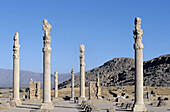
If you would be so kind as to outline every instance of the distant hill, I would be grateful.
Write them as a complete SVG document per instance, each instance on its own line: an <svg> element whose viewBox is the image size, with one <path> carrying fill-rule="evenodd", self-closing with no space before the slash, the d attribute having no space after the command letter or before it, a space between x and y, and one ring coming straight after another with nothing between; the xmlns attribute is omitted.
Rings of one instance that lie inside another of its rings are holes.
<svg viewBox="0 0 170 112"><path fill-rule="evenodd" d="M41 73L37 73L29 71L21 70L20 73L20 87L29 87L29 82L31 78L35 81L40 81L41 83L41 88L42 86L43 78L43 74ZM1 79L0 83L0 87L12 87L13 83L13 71L9 69L0 69L0 79ZM59 74L58 79L59 77L59 83L60 83L67 80L71 77L71 74L69 73L61 73L63 74ZM52 84L52 89L54 86L54 74L51 74Z"/></svg>
<svg viewBox="0 0 170 112"><path fill-rule="evenodd" d="M109 61L105 63L101 66L88 71L86 71L86 86L90 85L89 84L89 81L93 81L96 80L96 74L99 74L100 78L100 82L102 86L106 86L125 85L134 85L135 62L133 58L113 58L115 59ZM159 86L166 86L168 82L169 86L170 84L170 54L166 54L168 55L163 55L148 61L144 61L144 85ZM37 73L29 71L21 70L20 73L20 87L29 87L29 82L31 78L35 81L39 81L41 82L41 86L42 88L43 77L42 73ZM0 75L1 79L0 83L0 87L12 87L13 79L13 71L9 69L0 69ZM63 74L59 74L59 83L59 88L66 88L71 86L71 74L69 73L61 73ZM80 82L79 73L75 73L75 86L78 87L80 86ZM54 74L51 74L52 84L52 88L54 88Z"/></svg>
<svg viewBox="0 0 170 112"><path fill-rule="evenodd" d="M114 59L109 61L105 63L101 66L88 71L87 70L85 74L86 78L86 82L85 85L88 86L89 86L89 81L95 81L96 79L96 74L99 74L100 80L100 85L108 87L108 86L125 85L134 85L135 64L135 60L131 58L114 58ZM168 55L163 55L148 61L145 61L144 64L144 85L159 86L167 86L167 82L168 83L170 84L170 54L166 54ZM66 81L65 81L59 85L59 88L69 88L71 85L71 79L70 79ZM75 77L75 86L78 87L80 86L80 77L79 75Z"/></svg>

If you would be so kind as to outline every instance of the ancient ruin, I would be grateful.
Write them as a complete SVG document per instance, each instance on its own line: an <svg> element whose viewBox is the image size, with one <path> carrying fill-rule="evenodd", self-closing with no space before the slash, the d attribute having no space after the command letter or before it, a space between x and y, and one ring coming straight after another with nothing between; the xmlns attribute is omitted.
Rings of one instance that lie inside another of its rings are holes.
<svg viewBox="0 0 170 112"><path fill-rule="evenodd" d="M29 83L29 99L32 100L40 100L41 96L40 98L40 81L33 81L31 78L31 81Z"/></svg>
<svg viewBox="0 0 170 112"><path fill-rule="evenodd" d="M100 81L99 74L97 74L96 77L96 81L90 81L89 90L89 99L101 99L101 92Z"/></svg>
<svg viewBox="0 0 170 112"><path fill-rule="evenodd" d="M51 100L51 45L50 47L51 43L51 40L50 31L52 27L48 22L47 19L44 19L43 22L44 23L43 27L44 33L43 40L44 44L43 53L43 103L41 107L41 109L53 109L53 106Z"/></svg>
<svg viewBox="0 0 170 112"><path fill-rule="evenodd" d="M142 36L143 32L141 28L141 18L137 17L136 19L135 17L135 28L133 32L134 33L135 45L134 43L135 55L135 101L133 109L133 111L146 111L146 109L143 99L143 49L144 47L142 43Z"/></svg>
<svg viewBox="0 0 170 112"><path fill-rule="evenodd" d="M13 100L16 104L17 106L21 105L19 94L19 84L20 80L19 82L20 77L19 79L20 75L19 62L20 57L19 54L20 45L19 44L19 35L17 31L14 37L14 41L13 50L14 51L13 58Z"/></svg>
<svg viewBox="0 0 170 112"><path fill-rule="evenodd" d="M85 55L84 54L85 50L85 46L84 45L80 45L80 92L79 103L80 103L84 100L86 100L85 95L85 61L84 63L85 59Z"/></svg>
<svg viewBox="0 0 170 112"><path fill-rule="evenodd" d="M71 100L74 100L74 69L72 69L71 72L71 77L72 81L71 86Z"/></svg>
<svg viewBox="0 0 170 112"><path fill-rule="evenodd" d="M54 83L55 87L54 94L54 98L58 98L58 72L54 72Z"/></svg>
<svg viewBox="0 0 170 112"><path fill-rule="evenodd" d="M44 32L43 41L43 82L43 89L40 88L40 82L42 79L42 73L33 73L34 77L30 72L22 70L20 74L20 57L19 53L20 49L19 40L19 35L17 31L14 37L13 54L13 88L0 88L0 111L15 112L21 111L23 112L27 111L34 112L49 112L53 111L70 112L70 111L77 112L105 112L103 111L112 112L119 111L148 112L166 112L170 110L170 88L168 84L170 79L169 75L170 71L169 67L170 59L170 54L158 57L148 61L143 62L143 49L144 47L142 41L143 30L141 28L141 18L137 17L135 20L135 28L133 31L135 41L134 45L135 55L135 59L122 57L113 59L109 61L98 67L92 69L85 72L85 46L80 44L80 74L75 73L78 67L74 70L72 67L71 72L71 79L70 77L70 73L61 74L58 79L58 72L54 72L54 76L51 80L51 38L50 33L52 26L48 23L47 19L42 20L44 24L43 27ZM20 85L20 76L25 84L27 86ZM39 81L35 81L31 78L30 82L24 80L26 79L30 79L30 76ZM54 85L54 92L51 88L51 84ZM65 81L62 82L59 78L63 78ZM27 74L28 78L24 78ZM59 81L63 83L58 84ZM29 82L29 88L27 87ZM86 96L88 99L87 101Z"/></svg>

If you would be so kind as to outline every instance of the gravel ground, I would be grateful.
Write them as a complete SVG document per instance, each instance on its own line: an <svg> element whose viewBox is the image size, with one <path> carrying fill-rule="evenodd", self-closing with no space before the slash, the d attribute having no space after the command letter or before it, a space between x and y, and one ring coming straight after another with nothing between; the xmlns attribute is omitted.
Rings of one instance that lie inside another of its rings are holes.
<svg viewBox="0 0 170 112"><path fill-rule="evenodd" d="M52 112L83 112L83 109L81 109L80 105L78 105L74 103L72 102L74 101L62 101L58 104L56 104ZM15 108L11 108L10 110L2 111L5 112L30 112L30 110L35 110L39 109L41 105L39 104L24 104L20 106ZM108 104L110 103L105 104L99 103L101 104L94 104L94 105L102 110L102 112L106 112L106 109L109 108L115 108L116 112L128 112L132 111L124 108L118 107L114 104L112 103ZM158 107L146 104L146 106L148 110L154 112L152 111L159 112L170 112L170 105L168 106L162 107Z"/></svg>

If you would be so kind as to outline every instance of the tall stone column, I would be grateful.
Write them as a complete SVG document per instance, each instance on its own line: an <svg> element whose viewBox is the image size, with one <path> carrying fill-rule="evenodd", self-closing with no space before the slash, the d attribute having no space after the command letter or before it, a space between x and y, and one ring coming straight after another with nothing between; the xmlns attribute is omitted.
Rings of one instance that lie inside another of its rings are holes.
<svg viewBox="0 0 170 112"><path fill-rule="evenodd" d="M53 107L52 108L51 97L51 48L50 43L51 45L51 40L50 31L52 27L48 22L47 19L44 19L43 22L44 23L43 27L44 33L43 40L44 44L43 53L43 103L41 107L41 109L52 109Z"/></svg>
<svg viewBox="0 0 170 112"><path fill-rule="evenodd" d="M17 106L20 105L21 105L19 94L19 81L20 83L19 79L20 81L19 75L20 77L19 64L19 57L20 59L19 52L19 47L20 49L19 40L19 35L17 31L14 37L14 41L13 50L14 51L13 58L13 100L16 104Z"/></svg>
<svg viewBox="0 0 170 112"><path fill-rule="evenodd" d="M72 83L71 86L72 87L71 90L71 100L74 100L74 69L72 69L71 72Z"/></svg>
<svg viewBox="0 0 170 112"><path fill-rule="evenodd" d="M40 81L38 81L37 84L37 95L38 95L37 99L40 100L41 99L40 86Z"/></svg>
<svg viewBox="0 0 170 112"><path fill-rule="evenodd" d="M143 30L141 28L141 18L137 17L136 19L135 17L135 28L133 32L134 33L135 45L134 43L135 55L135 101L133 109L133 111L146 111L146 109L143 99L143 49L144 47L142 43L142 38Z"/></svg>
<svg viewBox="0 0 170 112"><path fill-rule="evenodd" d="M101 93L100 80L99 74L97 74L96 82L97 86L97 99L103 99L101 97Z"/></svg>
<svg viewBox="0 0 170 112"><path fill-rule="evenodd" d="M57 98L58 98L58 72L54 72L55 76L54 77L54 82L55 86L54 97Z"/></svg>
<svg viewBox="0 0 170 112"><path fill-rule="evenodd" d="M85 59L85 55L84 54L85 50L85 46L84 45L80 45L80 92L79 103L80 103L84 100L86 100L85 95L85 61L84 63Z"/></svg>

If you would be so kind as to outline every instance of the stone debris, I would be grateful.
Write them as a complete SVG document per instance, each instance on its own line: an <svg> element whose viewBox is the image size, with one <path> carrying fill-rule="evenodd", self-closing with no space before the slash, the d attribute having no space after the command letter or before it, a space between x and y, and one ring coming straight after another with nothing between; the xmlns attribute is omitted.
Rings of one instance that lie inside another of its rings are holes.
<svg viewBox="0 0 170 112"><path fill-rule="evenodd" d="M159 107L168 106L168 102L166 101L159 101L158 105L156 106Z"/></svg>
<svg viewBox="0 0 170 112"><path fill-rule="evenodd" d="M109 112L115 112L115 109L114 108L110 108L105 111Z"/></svg>

